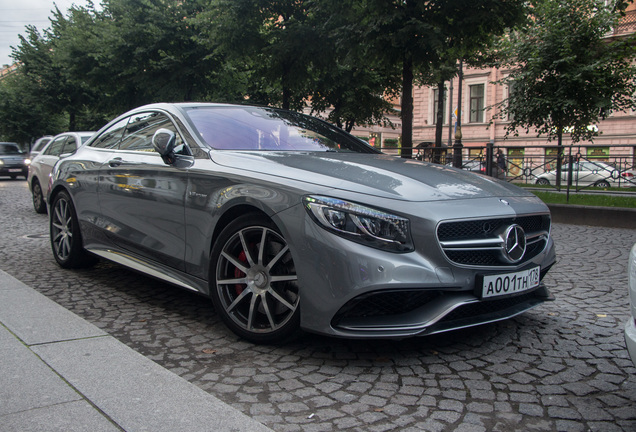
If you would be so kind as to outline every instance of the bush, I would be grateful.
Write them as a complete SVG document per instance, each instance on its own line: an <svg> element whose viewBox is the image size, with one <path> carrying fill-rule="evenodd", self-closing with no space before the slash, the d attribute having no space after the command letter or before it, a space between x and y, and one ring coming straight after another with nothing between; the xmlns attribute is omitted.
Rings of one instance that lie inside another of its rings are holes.
<svg viewBox="0 0 636 432"><path fill-rule="evenodd" d="M398 146L398 139L385 139L384 142L384 147L391 148L397 148Z"/></svg>

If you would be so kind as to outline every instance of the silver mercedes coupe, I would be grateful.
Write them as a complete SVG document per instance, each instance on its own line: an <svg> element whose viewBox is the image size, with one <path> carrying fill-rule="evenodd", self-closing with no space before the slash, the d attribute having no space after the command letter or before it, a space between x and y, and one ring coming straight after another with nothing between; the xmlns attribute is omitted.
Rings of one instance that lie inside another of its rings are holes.
<svg viewBox="0 0 636 432"><path fill-rule="evenodd" d="M144 105L111 121L73 154L62 158L53 170L48 196L51 244L56 261L64 268L84 267L104 258L211 298L218 314L235 334L256 343L282 342L300 330L347 338L400 338L437 333L510 318L553 298L542 280L555 261L549 209L536 197L520 188L488 177L444 166L384 155L362 141L321 120L294 112L262 107L196 103Z"/></svg>

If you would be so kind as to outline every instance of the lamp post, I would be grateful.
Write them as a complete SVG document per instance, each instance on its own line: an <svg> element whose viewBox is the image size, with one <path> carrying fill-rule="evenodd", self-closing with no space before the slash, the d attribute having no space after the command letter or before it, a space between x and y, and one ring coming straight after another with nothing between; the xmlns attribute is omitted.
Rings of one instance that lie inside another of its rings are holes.
<svg viewBox="0 0 636 432"><path fill-rule="evenodd" d="M461 123L462 90L463 70L463 62L461 59L459 63L458 86L458 98L457 121L457 126L455 134L455 140L453 146L453 166L457 168L462 168L462 152L463 146L461 140L462 140Z"/></svg>

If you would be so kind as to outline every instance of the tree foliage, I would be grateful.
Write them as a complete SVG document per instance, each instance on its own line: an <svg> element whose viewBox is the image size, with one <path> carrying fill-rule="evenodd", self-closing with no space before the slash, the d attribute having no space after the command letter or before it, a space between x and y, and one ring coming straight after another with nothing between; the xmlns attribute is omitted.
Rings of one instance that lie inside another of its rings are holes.
<svg viewBox="0 0 636 432"><path fill-rule="evenodd" d="M117 114L142 104L165 101L213 101L272 105L301 111L309 106L314 114L322 115L340 127L351 130L354 125L385 123L392 108L386 97L402 96L402 142L405 157L411 154L413 110L412 90L415 83L434 85L454 77L458 60L474 62L485 54L491 42L525 15L525 0L192 0L177 2L170 0L102 0L99 6L73 7L65 13L53 9L50 27L41 33L34 27L27 27L12 55L21 66L16 76L0 85L0 132L4 135L32 139L44 133L55 133L61 130L96 129ZM631 72L622 59L629 51L628 45L615 44L609 57L596 45L597 64L608 70ZM578 106L595 106L597 113L626 106L626 102L597 88L594 93L605 96ZM509 52L523 48L521 40L529 25L508 39ZM558 0L553 3L582 5L600 0ZM579 62L578 55L561 56L560 65ZM592 68L579 78L582 83L595 82ZM623 81L606 76L606 85L621 88ZM537 0L535 8L548 7L549 0ZM514 117L518 122L529 118L519 111ZM538 62L534 70L552 67ZM537 54L521 51L518 58ZM522 81L521 69L512 73ZM567 45L584 43L568 39ZM574 122L563 120L564 125L575 126ZM554 44L561 35L553 34ZM560 120L555 113L550 121ZM512 97L509 108L516 106Z"/></svg>
<svg viewBox="0 0 636 432"><path fill-rule="evenodd" d="M609 38L626 4L621 2L614 7L606 6L604 0L535 0L533 4L533 14L525 25L510 34L508 39L504 41L499 53L504 60L503 64L513 69L503 82L511 87L512 91L502 106L502 114L509 119L508 133L516 134L520 128L528 133L531 129L551 140L556 139L561 146L563 133L569 133L573 142L592 139L599 133L592 126L615 110L625 110L636 107L633 95L636 90L636 68L632 65L635 58L634 38Z"/></svg>
<svg viewBox="0 0 636 432"><path fill-rule="evenodd" d="M365 38L372 47L370 51L384 64L395 64L400 66L402 104L401 108L403 157L410 157L412 144L413 104L412 93L415 83L435 84L453 77L458 69L452 67L460 60L468 59L486 49L494 39L523 18L525 0L353 0L355 10L360 11L360 23Z"/></svg>

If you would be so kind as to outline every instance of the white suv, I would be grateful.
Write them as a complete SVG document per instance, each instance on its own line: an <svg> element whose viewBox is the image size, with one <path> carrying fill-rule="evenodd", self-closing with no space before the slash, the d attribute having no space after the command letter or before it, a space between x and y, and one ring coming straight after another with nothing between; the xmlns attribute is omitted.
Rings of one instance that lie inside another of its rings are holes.
<svg viewBox="0 0 636 432"><path fill-rule="evenodd" d="M636 243L631 250L628 267L628 273L630 300L630 307L631 315L625 327L625 338L628 351L633 362L636 366Z"/></svg>

